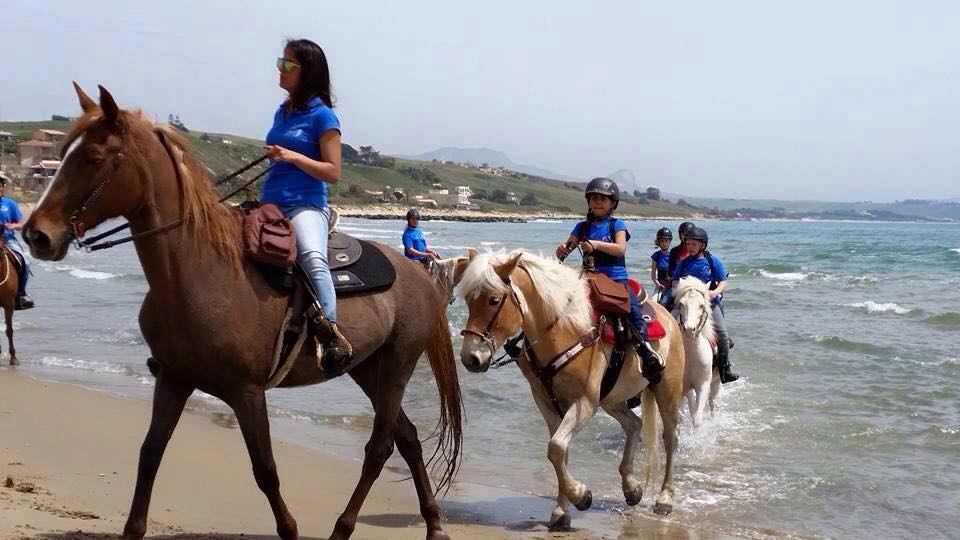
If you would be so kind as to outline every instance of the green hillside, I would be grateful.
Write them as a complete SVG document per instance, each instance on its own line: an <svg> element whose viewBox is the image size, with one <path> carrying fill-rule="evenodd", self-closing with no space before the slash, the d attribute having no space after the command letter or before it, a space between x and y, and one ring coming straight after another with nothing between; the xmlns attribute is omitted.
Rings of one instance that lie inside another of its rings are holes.
<svg viewBox="0 0 960 540"><path fill-rule="evenodd" d="M332 188L332 200L341 205L372 203L374 199L363 194L363 190L380 191L389 186L392 190L399 188L411 197L418 194L426 195L432 183L440 183L445 188L453 190L462 185L469 186L474 193L491 195L496 191L513 192L519 200L530 195L536 198L536 203L518 208L516 204L496 202L475 198L471 200L483 210L524 211L545 210L578 213L585 211L581 185L534 177L517 178L490 174L477 169L442 163L387 158L388 166L372 166L348 161L348 157L357 151L345 145L344 150L345 162L341 182ZM213 178L219 178L261 155L263 151L263 141L226 134L209 133L213 141L201 141L202 131L191 131L186 136L193 154ZM693 215L695 210L687 206L680 206L664 201L644 201L641 205L634 197L626 197L620 208L621 213L645 216L682 216ZM20 141L30 139L33 131L41 128L69 131L69 122L40 122L0 122L0 130L12 132ZM421 181L401 173L405 170L416 169ZM220 138L230 139L231 144L224 144ZM8 144L7 153L12 152L12 146ZM241 182L232 182L233 187ZM262 168L254 169L253 174Z"/></svg>

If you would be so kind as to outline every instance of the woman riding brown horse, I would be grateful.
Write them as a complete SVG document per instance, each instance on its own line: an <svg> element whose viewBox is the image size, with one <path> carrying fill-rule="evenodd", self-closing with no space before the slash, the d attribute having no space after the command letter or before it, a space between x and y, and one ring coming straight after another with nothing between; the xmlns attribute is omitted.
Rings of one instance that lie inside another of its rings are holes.
<svg viewBox="0 0 960 540"><path fill-rule="evenodd" d="M181 138L132 112L120 110L111 95L101 87L99 105L76 87L83 113L65 140L61 169L24 228L23 235L35 258L62 260L72 240L107 219L121 215L129 221L149 289L139 316L142 333L160 367L157 375L151 423L141 450L136 487L123 538L140 540L145 533L152 486L167 443L194 388L223 399L234 410L252 461L256 482L270 502L282 540L297 539L297 526L280 494L277 471L272 454L264 389L272 369L273 347L287 303L240 254L240 215L218 201L200 166L187 153ZM375 413L372 432L367 444L361 477L330 538L347 538L352 534L362 504L395 444L411 469L430 539L445 538L416 430L401 407L404 390L425 348L438 385L441 409L438 430L447 467L438 485L448 484L457 468L461 438L461 401L444 302L445 295L422 269L392 249L383 250L398 272L396 284L384 292L343 298L339 303L340 325L355 349L348 373L371 400ZM323 382L328 376L316 364L314 350L304 350L281 386L297 386Z"/></svg>

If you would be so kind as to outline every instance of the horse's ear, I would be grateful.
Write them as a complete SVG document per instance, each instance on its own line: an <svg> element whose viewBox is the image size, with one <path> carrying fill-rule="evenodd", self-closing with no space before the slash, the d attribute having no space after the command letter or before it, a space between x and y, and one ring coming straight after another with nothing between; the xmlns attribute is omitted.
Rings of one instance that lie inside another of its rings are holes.
<svg viewBox="0 0 960 540"><path fill-rule="evenodd" d="M113 97L102 85L98 85L100 93L100 107L103 111L105 123L111 127L117 127L119 118L119 109Z"/></svg>
<svg viewBox="0 0 960 540"><path fill-rule="evenodd" d="M515 269L523 252L518 252L502 263L494 266L494 271L499 277L505 281L509 281L510 276Z"/></svg>
<svg viewBox="0 0 960 540"><path fill-rule="evenodd" d="M469 265L472 259L473 258L458 257L455 264L453 274L453 282L454 286L459 285L459 284L466 269Z"/></svg>
<svg viewBox="0 0 960 540"><path fill-rule="evenodd" d="M78 97L80 105L84 113L88 113L96 109L97 105L79 86L74 80L73 85Z"/></svg>
<svg viewBox="0 0 960 540"><path fill-rule="evenodd" d="M472 261L478 254L477 250L473 247L469 247L467 251L467 259L468 261Z"/></svg>

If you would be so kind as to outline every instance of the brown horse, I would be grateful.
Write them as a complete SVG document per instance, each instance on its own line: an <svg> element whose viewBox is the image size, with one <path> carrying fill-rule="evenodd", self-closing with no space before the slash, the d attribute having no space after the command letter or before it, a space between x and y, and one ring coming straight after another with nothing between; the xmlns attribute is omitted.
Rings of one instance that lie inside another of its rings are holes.
<svg viewBox="0 0 960 540"><path fill-rule="evenodd" d="M662 423L662 439L666 453L663 481L653 507L655 514L670 514L673 504L673 460L676 447L684 364L683 343L678 325L672 316L657 304L653 304L657 318L666 330L666 336L656 342L655 347L667 362L662 379L653 389L648 387L635 352L627 353L619 378L606 396L600 397L601 384L613 347L593 337L594 316L588 297L588 286L577 270L523 251L516 251L508 257L470 254L466 262L459 258L460 267L454 273L469 310L460 359L471 372L486 372L496 350L510 337L522 329L529 343L518 363L531 388L535 402L549 429L550 437L547 454L556 471L558 482L557 504L551 516L550 528L562 530L570 527L569 504L585 511L592 503L592 492L571 474L568 467L568 447L574 437L601 407L619 422L627 438L620 467L624 497L629 505L639 504L645 487L652 487L660 457L657 439L658 417ZM647 449L642 483L635 473L634 460L641 439ZM641 419L625 403L642 391ZM542 374L554 366L552 359L565 363L545 383Z"/></svg>
<svg viewBox="0 0 960 540"><path fill-rule="evenodd" d="M19 277L16 269L10 257L16 257L10 249L5 246L0 246L0 256L2 267L0 270L0 305L4 312L6 331L8 341L10 358L9 363L12 366L18 365L13 339L13 316L19 284Z"/></svg>
<svg viewBox="0 0 960 540"><path fill-rule="evenodd" d="M221 399L234 410L252 462L255 479L271 505L281 539L298 539L297 525L282 498L269 433L265 388L272 366L272 351L287 303L240 254L241 236L240 214L219 202L202 169L188 153L181 138L134 112L120 110L111 95L100 86L99 105L75 86L84 115L78 119L65 140L61 168L23 229L23 236L37 259L62 260L72 240L110 217L125 216L137 238L134 245L150 287L138 316L142 333L158 365L151 423L141 450L136 486L123 538L140 540L145 533L152 486L167 443L192 392L197 388ZM430 539L446 538L416 429L401 407L404 390L422 353L426 350L439 389L441 409L437 429L446 468L437 486L449 485L459 462L462 405L448 325L444 311L444 294L423 269L392 249L382 249L397 271L397 282L386 291L340 299L338 307L342 329L355 348L349 374L372 402L375 414L360 479L330 538L347 538L353 533L361 505L396 445L411 471ZM280 386L298 386L322 382L330 377L317 366L314 347L307 347ZM180 219L181 226L166 227Z"/></svg>

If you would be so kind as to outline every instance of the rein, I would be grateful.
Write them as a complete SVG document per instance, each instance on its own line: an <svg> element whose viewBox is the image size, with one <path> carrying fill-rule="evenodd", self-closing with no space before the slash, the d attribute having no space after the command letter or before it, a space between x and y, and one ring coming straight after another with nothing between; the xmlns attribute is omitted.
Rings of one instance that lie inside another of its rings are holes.
<svg viewBox="0 0 960 540"><path fill-rule="evenodd" d="M129 228L131 224L125 223L88 239L82 240L87 228L84 222L80 219L80 215L91 207L100 197L103 193L126 156L123 152L119 152L114 161L112 171L94 189L83 201L77 211L72 214L69 220L71 225L75 247L90 252L109 248L174 229L183 224L183 218L179 218L166 224L119 239L105 242L100 241ZM219 186L243 173L267 159L267 155L263 155L217 181L214 185ZM182 183L179 167L162 131L156 130L157 135L171 160L178 182ZM258 180L272 168L272 163L268 168L240 187L219 199L220 204Z"/></svg>
<svg viewBox="0 0 960 540"><path fill-rule="evenodd" d="M596 344L602 335L603 329L607 322L606 317L600 316L599 324L543 365L535 352L534 346L547 337L564 316L562 312L556 321L550 324L538 339L531 342L522 332L504 343L505 353L491 362L491 366L497 369L516 361L522 356L526 356L528 363L543 387L556 411L563 417L564 412L554 392L552 381L554 376L586 350ZM501 298L499 307L482 333L472 328L468 327L461 331L461 335L473 335L479 337L491 350L491 357L495 354L497 348L492 337L492 331L509 295L505 293ZM511 287L511 296L516 304L523 322L525 316L515 290ZM567 307L571 304L577 292L573 292L568 300ZM529 276L530 272L526 267L520 266ZM505 284L511 286L510 279L504 279ZM522 341L522 346L516 346ZM509 356L509 360L502 360Z"/></svg>

